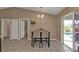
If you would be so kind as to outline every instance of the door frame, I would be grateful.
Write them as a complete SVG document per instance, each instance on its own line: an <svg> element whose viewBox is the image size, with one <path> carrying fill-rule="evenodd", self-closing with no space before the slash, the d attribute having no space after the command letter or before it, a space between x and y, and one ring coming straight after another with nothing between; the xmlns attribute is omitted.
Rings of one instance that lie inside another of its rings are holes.
<svg viewBox="0 0 79 59"><path fill-rule="evenodd" d="M72 14L73 16L72 21L73 19L73 28L72 26L73 30L73 51L75 51L75 39L74 41L75 37L75 36L74 32L75 34L74 27L75 29L74 23L75 25L74 18L74 12L71 12L67 14L62 17L61 18L61 43L64 44L64 17L65 17Z"/></svg>
<svg viewBox="0 0 79 59"><path fill-rule="evenodd" d="M27 21L27 40L29 40L29 23L30 25L29 20L28 18L21 18L18 20ZM20 39L20 38L19 37L19 39Z"/></svg>

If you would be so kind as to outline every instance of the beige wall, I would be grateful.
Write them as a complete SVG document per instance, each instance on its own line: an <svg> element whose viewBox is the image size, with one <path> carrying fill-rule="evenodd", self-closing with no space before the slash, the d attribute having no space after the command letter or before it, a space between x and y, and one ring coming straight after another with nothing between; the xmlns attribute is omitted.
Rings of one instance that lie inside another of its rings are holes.
<svg viewBox="0 0 79 59"><path fill-rule="evenodd" d="M58 26L59 30L57 31L58 33L57 32L58 39L62 40L61 39L61 18L65 15L71 12L79 12L79 7L68 7L62 11L58 16Z"/></svg>
<svg viewBox="0 0 79 59"><path fill-rule="evenodd" d="M31 25L30 23L29 28L29 35L31 38L31 31L37 29L41 27L42 28L49 30L51 34L51 39L55 39L58 38L57 35L57 29L58 23L57 16L49 15L50 14L45 14L45 17L41 20L41 24L40 26L40 21L37 17L36 15L41 12L37 12L23 9L15 8L7 8L9 9L1 10L0 11L0 18L7 17L27 17L29 19L29 23L31 20L35 20L36 22L36 24L35 25Z"/></svg>

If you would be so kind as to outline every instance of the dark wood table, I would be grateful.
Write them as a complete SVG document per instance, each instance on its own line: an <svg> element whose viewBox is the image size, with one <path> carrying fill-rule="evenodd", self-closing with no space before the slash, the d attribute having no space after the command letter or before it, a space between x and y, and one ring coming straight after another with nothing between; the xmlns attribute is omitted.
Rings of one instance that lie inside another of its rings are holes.
<svg viewBox="0 0 79 59"><path fill-rule="evenodd" d="M31 33L31 38L32 36L31 40L32 38L31 42L31 46L34 47L35 43L38 42L39 42L39 49L41 44L43 48L44 43L43 45L43 42L46 42L46 46L47 44L49 48L50 46L50 33L49 31L47 37L43 37L43 32L41 31L39 32L40 36L38 37L34 37L34 32ZM41 30L43 30L42 28Z"/></svg>

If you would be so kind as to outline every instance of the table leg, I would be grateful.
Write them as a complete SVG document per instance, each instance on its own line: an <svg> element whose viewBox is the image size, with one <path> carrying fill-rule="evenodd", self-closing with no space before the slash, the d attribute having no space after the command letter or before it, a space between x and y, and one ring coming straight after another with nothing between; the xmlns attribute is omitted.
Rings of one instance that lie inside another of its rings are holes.
<svg viewBox="0 0 79 59"><path fill-rule="evenodd" d="M50 47L50 31L48 34L48 47Z"/></svg>

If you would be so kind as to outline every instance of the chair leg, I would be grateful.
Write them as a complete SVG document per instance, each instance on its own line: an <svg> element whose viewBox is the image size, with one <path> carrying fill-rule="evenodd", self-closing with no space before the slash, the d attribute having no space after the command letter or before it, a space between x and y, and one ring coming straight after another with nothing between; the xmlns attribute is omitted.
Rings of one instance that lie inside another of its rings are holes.
<svg viewBox="0 0 79 59"><path fill-rule="evenodd" d="M48 44L48 40L46 38L46 44Z"/></svg>
<svg viewBox="0 0 79 59"><path fill-rule="evenodd" d="M39 49L40 47L40 42L39 44Z"/></svg>
<svg viewBox="0 0 79 59"><path fill-rule="evenodd" d="M48 47L50 47L50 40L48 38Z"/></svg>
<svg viewBox="0 0 79 59"><path fill-rule="evenodd" d="M31 40L31 46L33 46L33 40Z"/></svg>

